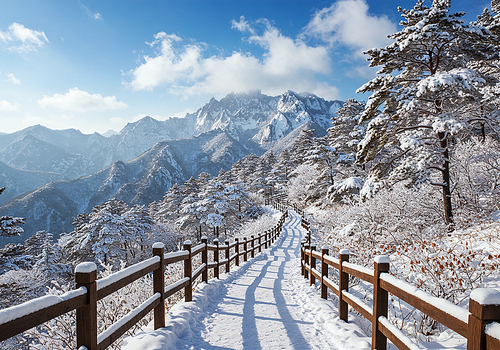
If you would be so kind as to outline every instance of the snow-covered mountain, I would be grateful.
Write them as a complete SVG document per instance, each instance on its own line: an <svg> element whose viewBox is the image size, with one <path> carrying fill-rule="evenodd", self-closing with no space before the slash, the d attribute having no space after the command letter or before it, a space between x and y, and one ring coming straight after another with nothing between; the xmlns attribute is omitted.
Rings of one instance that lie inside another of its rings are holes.
<svg viewBox="0 0 500 350"><path fill-rule="evenodd" d="M0 187L7 187L0 197L3 203L4 202L42 186L52 181L60 180L64 179L60 174L51 172L31 171L15 169L0 161Z"/></svg>
<svg viewBox="0 0 500 350"><path fill-rule="evenodd" d="M93 207L112 198L122 200L130 204L146 205L153 201L162 199L166 191L175 183L182 183L190 177L206 171L214 175L221 169L229 169L233 163L249 153L248 149L225 132L218 130L214 130L200 135L194 138L159 142L150 149L134 159L126 162L118 161L100 171L88 176L72 180L54 181L9 201L0 206L0 215L9 215L26 217L25 232L21 237L0 237L0 246L10 242L15 243L23 241L37 231L44 230L51 232L57 237L59 233L71 231L73 218L77 215L86 212L90 212Z"/></svg>
<svg viewBox="0 0 500 350"><path fill-rule="evenodd" d="M244 94L230 94L219 101L213 99L206 105L195 113L186 117L190 119L196 117L196 129L197 133L215 129L224 130L235 138L245 142L252 141L267 150L274 142L282 139L298 127L308 122L313 122L326 130L330 125L331 119L342 104L342 101L327 101L312 94L304 93L299 95L289 90L282 95L274 97L267 96L260 93Z"/></svg>
<svg viewBox="0 0 500 350"><path fill-rule="evenodd" d="M0 151L0 160L12 167L17 169L56 173L67 179L77 178L85 174L89 174L96 170L96 166L86 157L80 154L70 153L60 147L48 142L39 139L31 135L26 135L21 139L15 141Z"/></svg>
<svg viewBox="0 0 500 350"><path fill-rule="evenodd" d="M39 125L30 127L12 134L0 135L0 160L9 171L0 172L0 187L7 186L6 194L0 197L0 215L26 216L25 235L11 241L19 241L39 230L48 230L57 236L60 232L71 230L71 222L77 214L90 211L92 207L113 198L121 199L131 204L147 204L154 200L160 199L173 183L181 183L203 171L216 175L221 168L228 169L234 162L251 153L259 155L271 149L278 151L288 147L303 128L313 128L324 134L342 101L327 101L312 94L299 94L289 91L279 96L267 96L257 92L246 94L230 94L220 100L213 98L195 113L188 114L183 118L171 118L161 122L148 116L127 125L118 133L107 137L100 134L83 134L77 130L52 130ZM16 180L15 169L23 171ZM0 247L5 243L5 239L0 237Z"/></svg>
<svg viewBox="0 0 500 350"><path fill-rule="evenodd" d="M342 103L341 101L327 101L312 94L299 94L289 91L282 95L273 97L264 95L259 92L244 94L230 94L219 101L213 98L195 113L188 114L183 118L171 118L161 122L150 117L145 117L136 122L127 124L119 133L106 137L100 134L83 134L76 129L54 130L38 125L10 134L0 135L0 160L15 168L27 170L55 171L67 177L87 175L103 168L118 160L125 161L130 160L147 150L160 141L194 137L210 130L222 130L243 143L255 143L266 150L274 141L280 140L302 124L311 121L325 129L329 127L331 118Z"/></svg>

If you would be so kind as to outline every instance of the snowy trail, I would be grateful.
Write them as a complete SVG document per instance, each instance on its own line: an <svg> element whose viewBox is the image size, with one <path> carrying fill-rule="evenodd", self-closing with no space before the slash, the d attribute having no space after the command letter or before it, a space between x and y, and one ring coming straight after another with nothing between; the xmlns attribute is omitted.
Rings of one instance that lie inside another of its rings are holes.
<svg viewBox="0 0 500 350"><path fill-rule="evenodd" d="M275 245L230 274L221 276L221 280L214 280L200 286L194 294L193 302L176 305L167 316L166 329L147 332L127 340L129 344L123 349L208 349L214 350L237 349L370 349L370 341L354 323L345 323L337 318L337 309L331 300L326 301L321 299L315 286L310 287L300 274L300 241L303 235L298 214L290 212L289 220L284 227L284 231Z"/></svg>

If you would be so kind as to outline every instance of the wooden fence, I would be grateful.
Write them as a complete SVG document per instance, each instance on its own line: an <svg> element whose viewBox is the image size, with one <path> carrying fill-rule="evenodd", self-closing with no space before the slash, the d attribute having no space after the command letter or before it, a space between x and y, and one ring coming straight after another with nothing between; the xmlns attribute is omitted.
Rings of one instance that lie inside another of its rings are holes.
<svg viewBox="0 0 500 350"><path fill-rule="evenodd" d="M229 272L232 261L239 267L241 257L244 261L272 245L280 234L288 213L283 205L276 203L275 208L283 212L277 225L267 231L256 236L237 238L232 244L227 240L222 244L216 239L209 245L206 236L201 239L202 243L194 247L189 240L185 242L181 251L164 254L164 244L156 242L153 246L153 257L124 269L102 279L97 279L96 265L92 263L82 263L75 268L76 289L59 296L45 296L0 311L0 342L57 317L76 309L76 323L77 345L78 349L99 350L109 346L152 310L154 310L154 329L165 327L165 299L184 289L185 301L192 301L193 282L201 276L203 282L208 282L208 270L213 269L213 278L219 278L219 269L225 265L225 272ZM153 273L153 295L137 308L99 334L97 324L97 301L115 292L149 273ZM184 278L165 287L165 279L164 270L167 265L184 261ZM200 253L202 264L193 272L193 258ZM209 262L208 251L213 251L213 261ZM224 251L224 258L219 257Z"/></svg>
<svg viewBox="0 0 500 350"><path fill-rule="evenodd" d="M311 285L317 281L321 283L321 298L327 299L328 288L339 298L339 318L348 322L348 304L359 313L372 323L372 349L386 350L388 338L399 349L420 349L412 340L387 320L389 293L424 313L441 324L466 338L468 350L500 350L500 292L493 290L478 289L471 293L468 310L460 307L447 300L435 297L416 287L389 274L390 260L387 256L375 257L373 269L349 263L349 250L340 250L338 258L328 255L329 249L325 246L319 252L316 246L303 239L301 243L301 263L302 275L309 280ZM373 285L373 298L371 307L349 291L349 276L354 276ZM336 270L338 274L338 284L334 283L329 276L329 268Z"/></svg>

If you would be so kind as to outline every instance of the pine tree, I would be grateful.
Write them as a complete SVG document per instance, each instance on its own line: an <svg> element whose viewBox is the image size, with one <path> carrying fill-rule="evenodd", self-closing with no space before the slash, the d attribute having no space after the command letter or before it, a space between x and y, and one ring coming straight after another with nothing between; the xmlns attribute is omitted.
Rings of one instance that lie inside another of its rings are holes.
<svg viewBox="0 0 500 350"><path fill-rule="evenodd" d="M332 120L332 127L327 130L328 134L327 137L330 146L334 148L338 157L335 163L346 165L350 165L354 163L357 150L357 146L364 136L366 129L366 125L359 123L360 119L365 107L365 102L353 99L347 99L344 103L342 107L338 109L337 114Z"/></svg>
<svg viewBox="0 0 500 350"><path fill-rule="evenodd" d="M310 151L313 147L314 139L314 130L310 129L304 129L295 140L291 148L291 152L295 166L298 166L304 164L308 155Z"/></svg>
<svg viewBox="0 0 500 350"><path fill-rule="evenodd" d="M147 214L145 208L136 206L132 208L122 201L112 199L107 202L94 207L91 213L78 217L75 221L76 225L74 231L66 235L61 235L64 242L64 248L71 262L77 262L89 259L96 262L101 261L105 264L111 263L118 267L121 260L132 263L138 251L142 250L142 242L146 237L146 232L151 229L153 221Z"/></svg>
<svg viewBox="0 0 500 350"><path fill-rule="evenodd" d="M25 218L6 216L0 216L0 236L6 236L10 237L13 236L18 236L25 231L21 227L17 226L25 223ZM0 188L0 194L2 194L7 187L2 187L4 188Z"/></svg>
<svg viewBox="0 0 500 350"><path fill-rule="evenodd" d="M453 224L453 215L451 198L450 155L453 138L469 126L468 121L472 104L481 102L481 89L489 78L468 67L469 63L477 61L487 62L496 58L498 50L497 38L483 26L472 24L466 25L462 19L464 12L449 14L450 0L434 0L429 8L420 0L412 10L399 9L404 19L401 23L404 29L388 37L396 41L385 48L367 50L371 67L381 66L377 77L360 88L358 92L372 92L361 118L361 122L369 122L366 135L358 147L357 162L364 163L380 157L379 163L372 168L372 177L382 178L387 176L391 182L409 179L416 187L427 182L442 188L444 217L447 224Z"/></svg>

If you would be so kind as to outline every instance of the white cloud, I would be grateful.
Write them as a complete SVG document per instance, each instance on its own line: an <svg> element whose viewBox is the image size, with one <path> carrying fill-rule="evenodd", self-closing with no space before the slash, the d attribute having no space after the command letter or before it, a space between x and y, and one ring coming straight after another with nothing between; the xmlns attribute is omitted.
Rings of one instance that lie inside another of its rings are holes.
<svg viewBox="0 0 500 350"><path fill-rule="evenodd" d="M317 11L310 23L305 27L303 35L318 37L331 45L338 44L343 44L352 50L358 58L363 58L363 51L375 47L383 47L390 44L391 40L387 38L387 35L397 32L397 24L390 21L385 15L381 16L377 16L369 14L369 7L365 0L341 0L332 4L330 7Z"/></svg>
<svg viewBox="0 0 500 350"><path fill-rule="evenodd" d="M117 125L119 126L123 126L126 122L126 120L124 118L120 117L113 117L108 120L115 126Z"/></svg>
<svg viewBox="0 0 500 350"><path fill-rule="evenodd" d="M156 115L140 113L132 118L132 121L135 122L143 118L148 116L152 118L160 121L164 121L173 118L185 118L186 114L190 114L195 112L195 110L191 109L188 108L183 111L175 113L172 115L167 116L163 115L156 114Z"/></svg>
<svg viewBox="0 0 500 350"><path fill-rule="evenodd" d="M42 108L54 108L62 110L77 112L83 112L99 110L109 110L124 109L128 107L128 105L121 101L117 101L115 96L108 96L104 97L99 94L90 94L87 92L79 89L76 87L71 89L66 94L55 94L52 96L45 96L41 99L37 101Z"/></svg>
<svg viewBox="0 0 500 350"><path fill-rule="evenodd" d="M6 74L7 78L6 81L10 82L16 85L17 85L21 83L19 79L16 78L14 74L10 73L8 73Z"/></svg>
<svg viewBox="0 0 500 350"><path fill-rule="evenodd" d="M247 21L246 21L244 16L241 16L239 21L232 20L232 29L236 29L241 32L243 33L248 31L249 32L253 35L255 35L255 31L254 30Z"/></svg>
<svg viewBox="0 0 500 350"><path fill-rule="evenodd" d="M5 112L17 112L18 110L18 105L9 103L8 101L2 100L4 101L0 101L0 113Z"/></svg>
<svg viewBox="0 0 500 350"><path fill-rule="evenodd" d="M8 48L9 50L14 51L21 53L32 51L37 51L37 48L43 46L47 42L49 42L44 32L42 31L36 31L25 27L24 25L15 22L11 25L10 25L7 31L0 31L0 39L6 43L20 43L19 45L15 45Z"/></svg>
<svg viewBox="0 0 500 350"><path fill-rule="evenodd" d="M103 20L101 14L98 12L93 12L86 6L80 1L79 2L83 9L84 8L88 16L96 20L100 20L101 21Z"/></svg>
<svg viewBox="0 0 500 350"><path fill-rule="evenodd" d="M251 36L245 39L261 47L265 51L261 58L248 53L234 51L231 55L206 57L203 55L207 45L203 43L185 43L177 35L161 32L155 35L155 40L148 44L157 50L155 57L144 56L142 64L128 73L133 77L129 85L136 90L151 90L165 85L171 93L187 97L201 94L218 95L230 92L243 92L259 89L268 94L279 94L289 89L317 93L327 93L326 98L336 98L339 90L320 81L317 75L328 75L331 71L331 63L327 47L311 47L301 40L284 36L266 21L261 19L257 24L264 28L259 36L255 27L251 25L242 17L239 22L233 21L232 27L243 32L249 32Z"/></svg>
<svg viewBox="0 0 500 350"><path fill-rule="evenodd" d="M186 117L187 114L191 114L197 111L189 108L183 111L174 113L174 114L170 116L165 118L166 121L166 119L175 118L182 118Z"/></svg>

